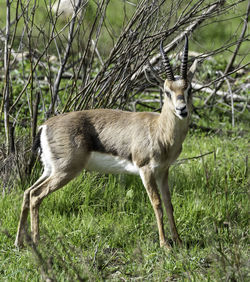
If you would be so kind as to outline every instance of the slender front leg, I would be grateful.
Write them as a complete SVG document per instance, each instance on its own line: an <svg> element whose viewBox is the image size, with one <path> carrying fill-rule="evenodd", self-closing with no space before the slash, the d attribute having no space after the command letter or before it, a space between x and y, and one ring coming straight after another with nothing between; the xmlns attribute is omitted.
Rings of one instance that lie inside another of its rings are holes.
<svg viewBox="0 0 250 282"><path fill-rule="evenodd" d="M167 169L166 173L162 176L161 184L160 182L159 184L163 202L165 206L170 226L171 233L173 238L174 242L180 245L182 244L182 242L178 233L175 222L173 212L173 207L171 201L171 195L169 190L168 179L169 170Z"/></svg>
<svg viewBox="0 0 250 282"><path fill-rule="evenodd" d="M148 195L154 211L156 217L159 234L160 246L164 246L168 248L170 248L170 247L166 240L164 231L163 220L163 213L162 209L161 200L157 187L157 186L154 175L148 167L144 167L140 169L140 175L143 183Z"/></svg>

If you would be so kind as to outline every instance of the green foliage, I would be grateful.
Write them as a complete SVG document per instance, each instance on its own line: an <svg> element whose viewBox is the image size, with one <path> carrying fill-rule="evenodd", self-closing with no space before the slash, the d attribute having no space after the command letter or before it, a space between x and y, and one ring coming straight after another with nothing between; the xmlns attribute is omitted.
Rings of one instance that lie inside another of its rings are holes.
<svg viewBox="0 0 250 282"><path fill-rule="evenodd" d="M226 13L222 15L218 15L218 17L210 20L204 25L194 32L194 38L197 43L192 46L192 50L193 49L199 52L208 52L214 50L220 46L222 42L228 43L231 39L236 42L244 22L242 20L246 11L248 1L241 1L243 2L233 7ZM249 55L245 57L245 54L249 54L247 43L243 43L241 47L241 52L239 53L243 56L238 56L238 60L241 61L241 58L244 58L243 64L249 62ZM227 59L231 57L231 53L235 50L235 46L227 50L224 54L224 58ZM229 5L234 3L234 1L225 1ZM243 17L239 17L240 14Z"/></svg>
<svg viewBox="0 0 250 282"><path fill-rule="evenodd" d="M133 176L117 176L83 173L64 188L47 197L40 207L41 229L41 240L36 253L28 247L22 250L16 250L13 245L23 193L23 189L8 194L0 200L1 231L0 236L0 272L3 280L30 281L41 279L41 268L47 269L47 273L57 281L88 280L128 280L133 279L162 281L166 279L208 281L247 281L248 241L247 235L248 223L248 182L246 149L247 145L246 137L206 136L197 133L188 135L180 159L192 157L212 151L213 153L197 159L192 159L172 167L170 181L172 189L172 198L178 228L184 243L183 249L173 246L173 250L169 252L159 247L157 228L152 209L143 186L138 178ZM165 218L166 230L168 230L167 219ZM43 258L38 260L38 254Z"/></svg>
<svg viewBox="0 0 250 282"><path fill-rule="evenodd" d="M19 23L17 27L16 36L13 44L14 49L18 49L20 42L20 37L24 36L23 41L27 42L27 34L23 33L26 28L28 33L29 32L32 39L32 48L40 50L42 45L47 43L52 27L52 23L51 19L52 15L50 9L49 2L51 2L52 7L56 1L48 1L44 0L40 1L29 1L28 9L25 13L30 13L30 18L26 18L26 21L22 16L19 20ZM110 0L108 6L105 21L107 26L113 31L114 35L118 35L133 13L135 7L133 3L137 3L137 0L132 0L128 3L122 1ZM79 52L79 43L80 42L81 53L84 49L86 42L84 41L88 39L88 35L94 22L97 9L97 6L101 4L96 1L89 0L83 13L83 21L81 27L81 34L82 38L79 42L73 45L73 53ZM70 19L70 16L66 16L62 13L58 18L56 24L56 30L61 34L59 40L61 44L66 42ZM108 55L114 42L112 41L108 31L104 30L101 35L101 40L102 44L101 49L102 54ZM5 29L6 2L5 0L0 0L0 27ZM11 5L11 20L15 19L16 13L17 1L14 1ZM21 5L19 2L19 15L21 15L23 10L25 10L25 1L21 1ZM54 44L52 44L49 49L49 53L57 55L57 50ZM30 20L34 14L34 23Z"/></svg>

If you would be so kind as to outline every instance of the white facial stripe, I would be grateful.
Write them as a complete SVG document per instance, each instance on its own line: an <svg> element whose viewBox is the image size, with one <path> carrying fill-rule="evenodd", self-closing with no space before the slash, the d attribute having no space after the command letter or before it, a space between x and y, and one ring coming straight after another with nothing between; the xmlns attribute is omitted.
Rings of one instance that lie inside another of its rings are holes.
<svg viewBox="0 0 250 282"><path fill-rule="evenodd" d="M176 87L183 87L184 85L183 80L182 79L178 79L179 78L178 76L177 80L175 80L175 83Z"/></svg>
<svg viewBox="0 0 250 282"><path fill-rule="evenodd" d="M85 167L86 170L92 171L96 171L106 173L122 173L135 174L139 175L139 168L134 164L128 160L120 158L120 157L109 154L102 153L96 152L92 152L90 155L89 159Z"/></svg>

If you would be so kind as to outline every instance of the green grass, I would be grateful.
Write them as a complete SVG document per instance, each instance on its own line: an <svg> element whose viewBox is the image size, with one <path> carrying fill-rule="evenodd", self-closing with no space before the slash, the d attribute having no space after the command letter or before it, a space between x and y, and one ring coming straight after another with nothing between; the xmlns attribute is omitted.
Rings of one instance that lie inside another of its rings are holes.
<svg viewBox="0 0 250 282"><path fill-rule="evenodd" d="M41 240L37 250L41 257L37 260L37 253L32 252L29 246L21 250L16 250L13 244L17 226L23 190L14 191L0 199L1 232L0 237L0 274L2 281L41 281L41 265L58 281L76 281L80 277L87 278L91 281L132 279L162 281L188 281L246 281L249 276L247 263L249 254L247 233L248 227L248 185L246 157L247 143L246 137L206 136L190 133L184 145L183 152L180 159L195 156L211 151L215 152L202 158L194 159L172 167L170 180L176 219L179 232L184 242L184 248L173 247L173 251L167 252L159 247L157 228L153 212L145 191L139 179L131 176L114 176L84 173L64 188L45 199L40 209L41 229ZM167 222L165 218L168 237L170 239Z"/></svg>

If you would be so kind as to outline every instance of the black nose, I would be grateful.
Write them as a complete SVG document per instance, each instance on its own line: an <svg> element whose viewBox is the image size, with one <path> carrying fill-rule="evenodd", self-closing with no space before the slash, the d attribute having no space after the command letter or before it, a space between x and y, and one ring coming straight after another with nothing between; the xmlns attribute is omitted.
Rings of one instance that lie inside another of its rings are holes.
<svg viewBox="0 0 250 282"><path fill-rule="evenodd" d="M181 112L180 116L181 114L181 118L182 116L183 118L187 117L188 113L186 112Z"/></svg>
<svg viewBox="0 0 250 282"><path fill-rule="evenodd" d="M178 107L176 107L176 112L179 116L183 118L187 117L188 114L187 107L185 104L183 104Z"/></svg>

